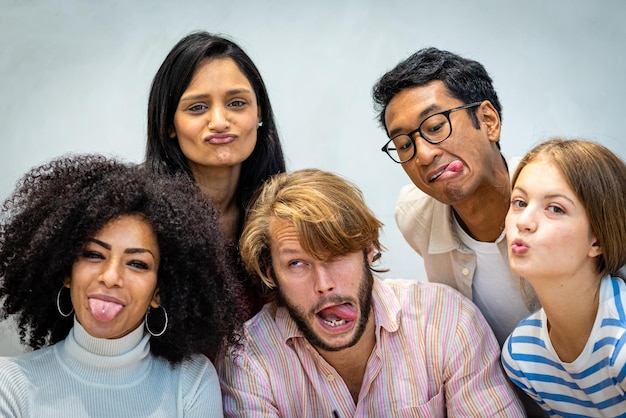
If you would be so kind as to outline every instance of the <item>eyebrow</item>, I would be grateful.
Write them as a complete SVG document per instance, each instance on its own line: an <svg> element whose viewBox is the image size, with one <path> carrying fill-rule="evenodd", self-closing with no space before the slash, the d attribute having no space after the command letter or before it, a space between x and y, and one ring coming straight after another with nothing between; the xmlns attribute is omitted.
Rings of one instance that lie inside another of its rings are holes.
<svg viewBox="0 0 626 418"><path fill-rule="evenodd" d="M293 248L288 247L278 248L278 254L281 255L286 255L299 254L306 251L303 250L300 250Z"/></svg>
<svg viewBox="0 0 626 418"><path fill-rule="evenodd" d="M442 107L436 104L431 104L431 105L422 110L417 116L417 119L420 120L424 119L426 116L435 111L439 111ZM401 128L397 128L389 132L389 138L392 138L399 134L401 134L402 129ZM420 125L415 126L412 130L418 127Z"/></svg>
<svg viewBox="0 0 626 418"><path fill-rule="evenodd" d="M154 259L156 259L155 255L149 249L141 248L126 248L123 253L130 254L147 253L151 254ZM94 238L90 238L87 242L92 242L108 250L112 250L112 246L109 244Z"/></svg>
<svg viewBox="0 0 626 418"><path fill-rule="evenodd" d="M566 200L571 204L575 206L576 204L572 199L565 195L560 193L550 193L543 196L543 199L546 200L557 198L562 198ZM528 195L528 193L524 188L517 186L516 186L512 189L513 191L517 190L521 192L526 195Z"/></svg>
<svg viewBox="0 0 626 418"><path fill-rule="evenodd" d="M226 95L247 94L253 94L255 93L251 90L246 88L241 88L237 89L232 89L225 92ZM180 101L196 100L203 99L210 97L210 95L208 94L196 94L198 95L193 95L185 96L181 97Z"/></svg>

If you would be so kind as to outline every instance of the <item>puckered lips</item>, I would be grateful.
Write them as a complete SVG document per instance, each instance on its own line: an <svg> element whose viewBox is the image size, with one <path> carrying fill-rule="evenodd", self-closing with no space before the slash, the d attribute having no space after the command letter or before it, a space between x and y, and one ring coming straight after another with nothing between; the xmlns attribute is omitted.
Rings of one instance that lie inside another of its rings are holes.
<svg viewBox="0 0 626 418"><path fill-rule="evenodd" d="M93 295L88 298L88 303L91 314L97 320L103 322L107 322L112 320L121 312L125 305L119 299L104 295Z"/></svg>
<svg viewBox="0 0 626 418"><path fill-rule="evenodd" d="M355 307L349 303L342 304L328 306L318 311L316 315L322 327L329 332L334 333L343 332L350 329L353 325L358 316Z"/></svg>
<svg viewBox="0 0 626 418"><path fill-rule="evenodd" d="M205 142L207 142L213 145L218 145L227 144L232 142L237 138L235 134L231 133L214 133L216 134L212 134L205 137Z"/></svg>
<svg viewBox="0 0 626 418"><path fill-rule="evenodd" d="M460 160L455 160L447 165L440 168L437 171L429 173L428 177L428 181L432 183L438 179L443 175L447 173L457 173L463 170L463 164Z"/></svg>
<svg viewBox="0 0 626 418"><path fill-rule="evenodd" d="M519 238L516 238L511 244L511 252L516 255L522 255L527 253L530 248L529 245Z"/></svg>

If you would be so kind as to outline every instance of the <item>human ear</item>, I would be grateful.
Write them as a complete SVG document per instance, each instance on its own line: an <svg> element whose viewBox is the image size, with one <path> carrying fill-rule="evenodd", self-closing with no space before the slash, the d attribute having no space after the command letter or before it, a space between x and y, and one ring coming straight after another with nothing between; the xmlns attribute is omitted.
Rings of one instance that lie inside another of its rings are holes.
<svg viewBox="0 0 626 418"><path fill-rule="evenodd" d="M590 258L596 257L604 253L601 245L600 244L596 239L592 244L588 254Z"/></svg>
<svg viewBox="0 0 626 418"><path fill-rule="evenodd" d="M480 123L485 125L487 130L488 137L491 142L495 142L499 141L500 137L501 129L501 123L499 115L497 111L490 101L486 100L479 106L477 112L477 116Z"/></svg>
<svg viewBox="0 0 626 418"><path fill-rule="evenodd" d="M151 301L150 304L151 307L156 309L157 308L160 306L160 289L158 288L156 288Z"/></svg>

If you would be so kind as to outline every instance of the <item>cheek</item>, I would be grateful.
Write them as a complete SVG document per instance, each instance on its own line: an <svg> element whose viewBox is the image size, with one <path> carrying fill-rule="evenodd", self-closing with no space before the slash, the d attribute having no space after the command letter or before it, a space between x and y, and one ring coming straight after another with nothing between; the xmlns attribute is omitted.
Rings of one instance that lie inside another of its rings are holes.
<svg viewBox="0 0 626 418"><path fill-rule="evenodd" d="M173 122L172 133L180 139L192 138L202 132L206 125L202 119L203 118L196 118L186 117L181 115L175 117Z"/></svg>
<svg viewBox="0 0 626 418"><path fill-rule="evenodd" d="M293 305L298 306L304 306L306 303L306 296L310 293L312 286L311 284L304 281L291 281L288 283L279 283L280 288L281 292L285 298Z"/></svg>
<svg viewBox="0 0 626 418"><path fill-rule="evenodd" d="M258 132L258 124L255 119L253 124L244 127L244 136L245 134L247 140L252 142L256 144Z"/></svg>
<svg viewBox="0 0 626 418"><path fill-rule="evenodd" d="M505 219L505 230L507 233L514 231L515 223L516 223L515 218L515 216L509 211L506 216Z"/></svg>

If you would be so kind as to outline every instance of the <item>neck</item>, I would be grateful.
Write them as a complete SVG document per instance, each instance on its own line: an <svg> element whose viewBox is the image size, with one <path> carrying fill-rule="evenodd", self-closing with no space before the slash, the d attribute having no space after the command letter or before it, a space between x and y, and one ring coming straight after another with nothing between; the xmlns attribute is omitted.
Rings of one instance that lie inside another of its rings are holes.
<svg viewBox="0 0 626 418"><path fill-rule="evenodd" d="M470 236L479 241L486 242L495 242L504 230L504 221L510 205L510 197L511 191L510 180L506 164L499 152L497 159L494 163L495 168L488 181L486 181L473 193L472 197L452 206L457 220L461 226Z"/></svg>
<svg viewBox="0 0 626 418"><path fill-rule="evenodd" d="M240 176L240 165L232 167L203 167L193 166L191 167L194 178L196 182L205 195L208 196L219 212L221 226L227 238L234 241L236 238L240 214L240 209L236 201L236 194Z"/></svg>
<svg viewBox="0 0 626 418"><path fill-rule="evenodd" d="M320 354L338 373L346 384L356 405L363 381L368 360L373 350L376 343L374 314L371 312L366 328L362 336L354 346L338 351L326 351L317 349Z"/></svg>
<svg viewBox="0 0 626 418"><path fill-rule="evenodd" d="M580 354L586 345L596 319L599 303L601 277L591 272L587 274L577 274L569 277L553 278L555 277L545 278L536 277L531 281L546 314L548 331L552 345L561 360L568 363L574 361Z"/></svg>

